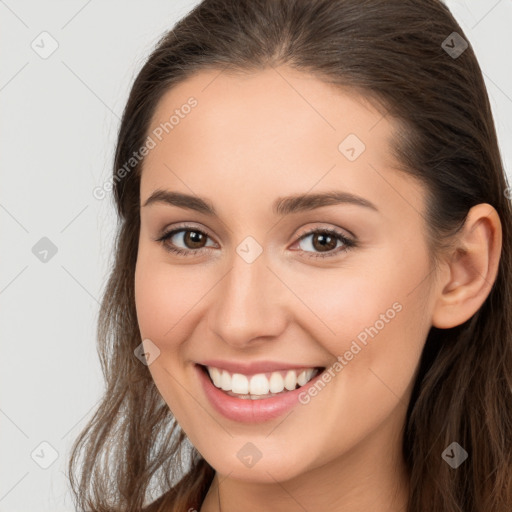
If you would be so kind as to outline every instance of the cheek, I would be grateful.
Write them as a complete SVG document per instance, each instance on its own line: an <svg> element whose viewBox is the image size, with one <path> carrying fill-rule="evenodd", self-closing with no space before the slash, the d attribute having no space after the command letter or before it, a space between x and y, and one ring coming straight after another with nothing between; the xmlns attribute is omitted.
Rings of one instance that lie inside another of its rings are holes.
<svg viewBox="0 0 512 512"><path fill-rule="evenodd" d="M170 328L172 319L164 313L174 311L174 304L176 301L174 295L169 294L169 278L164 276L159 272L155 272L156 268L143 260L138 259L135 274L135 302L140 332L142 337L159 340L165 331Z"/></svg>
<svg viewBox="0 0 512 512"><path fill-rule="evenodd" d="M138 258L135 273L135 303L139 328L143 340L148 339L158 347L159 355L148 368L157 388L179 422L188 425L188 415L190 411L190 393L182 384L187 378L180 364L194 318L193 307L200 300L203 285L198 282L197 274L192 271L192 266L187 267L183 266L178 270L153 257L146 258L143 252Z"/></svg>
<svg viewBox="0 0 512 512"><path fill-rule="evenodd" d="M197 270L194 270L193 265L175 268L153 257L148 257L142 252L138 258L135 273L135 302L139 327L143 338L154 339L157 344L165 343L165 348L172 348L172 340L176 339L175 332L181 325L187 315L199 301L204 288Z"/></svg>
<svg viewBox="0 0 512 512"><path fill-rule="evenodd" d="M294 291L307 307L299 307L302 313L294 317L304 330L312 334L333 357L333 362L340 355L343 359L343 372L352 374L354 381L367 382L369 369L379 370L387 378L404 387L416 368L429 329L428 280L424 279L428 274L428 254L421 251L421 243L419 249L405 254L400 246L390 247L378 254L374 253L369 261L362 262L364 270L353 268L330 269L323 273L317 272L314 279L303 273L287 276L288 280L295 283Z"/></svg>

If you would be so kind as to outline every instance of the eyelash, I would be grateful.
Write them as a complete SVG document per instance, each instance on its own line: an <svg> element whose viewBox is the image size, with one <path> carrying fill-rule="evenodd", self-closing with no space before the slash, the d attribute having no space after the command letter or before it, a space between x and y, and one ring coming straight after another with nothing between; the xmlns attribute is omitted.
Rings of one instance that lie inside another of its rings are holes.
<svg viewBox="0 0 512 512"><path fill-rule="evenodd" d="M344 247L339 247L332 251L325 253L320 253L310 254L310 251L301 251L308 253L308 258L323 258L334 257L340 253L349 251L349 250L358 246L358 243L354 240L348 238L340 232L334 229L315 228L304 233L300 236L298 240L301 240L312 234L325 234L333 236L344 244ZM202 234L209 238L209 235L203 231L192 226L188 226L184 225L165 233L160 237L155 240L164 246L164 249L172 253L183 256L191 256L208 249L209 248L204 247L196 250L192 249L188 249L188 250L170 246L166 242L176 234L183 231L193 231Z"/></svg>

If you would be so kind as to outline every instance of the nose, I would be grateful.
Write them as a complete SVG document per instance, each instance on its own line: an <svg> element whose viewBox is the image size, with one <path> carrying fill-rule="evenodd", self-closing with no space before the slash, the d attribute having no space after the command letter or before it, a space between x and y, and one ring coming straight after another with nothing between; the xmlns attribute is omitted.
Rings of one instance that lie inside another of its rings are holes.
<svg viewBox="0 0 512 512"><path fill-rule="evenodd" d="M231 268L216 287L216 294L212 296L212 301L208 315L208 328L225 342L235 348L240 349L262 343L280 335L285 329L290 316L287 306L291 293L268 264L265 251L252 263L247 262L237 254L233 255Z"/></svg>

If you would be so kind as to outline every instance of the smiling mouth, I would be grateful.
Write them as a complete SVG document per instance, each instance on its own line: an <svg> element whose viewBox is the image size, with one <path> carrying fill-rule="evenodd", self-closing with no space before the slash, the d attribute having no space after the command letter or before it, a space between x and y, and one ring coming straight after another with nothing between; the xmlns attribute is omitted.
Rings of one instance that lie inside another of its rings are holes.
<svg viewBox="0 0 512 512"><path fill-rule="evenodd" d="M198 365L207 376L212 384L227 395L238 398L256 400L280 396L304 386L319 374L325 370L325 367L312 367L246 375L239 373L231 373L225 370L210 366Z"/></svg>

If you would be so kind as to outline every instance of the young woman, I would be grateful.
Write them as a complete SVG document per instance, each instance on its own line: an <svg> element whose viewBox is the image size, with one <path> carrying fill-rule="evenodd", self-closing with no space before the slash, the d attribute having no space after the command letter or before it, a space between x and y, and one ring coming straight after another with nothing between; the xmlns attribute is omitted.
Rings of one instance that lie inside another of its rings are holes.
<svg viewBox="0 0 512 512"><path fill-rule="evenodd" d="M121 123L113 173L113 190L120 221L115 262L102 303L98 334L107 387L102 403L74 446L69 472L79 511L253 512L258 511L503 512L512 510L512 229L509 195L483 76L468 40L446 7L439 0L204 0L163 37L134 82Z"/></svg>

